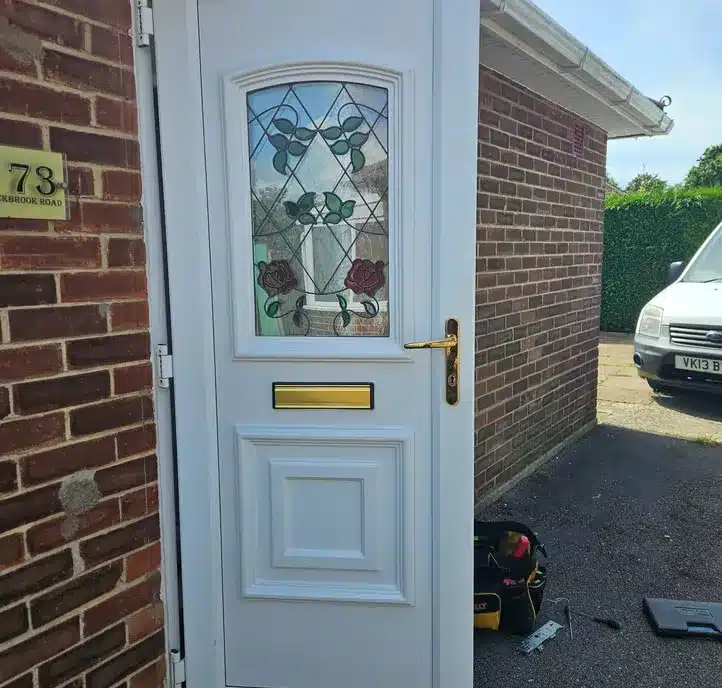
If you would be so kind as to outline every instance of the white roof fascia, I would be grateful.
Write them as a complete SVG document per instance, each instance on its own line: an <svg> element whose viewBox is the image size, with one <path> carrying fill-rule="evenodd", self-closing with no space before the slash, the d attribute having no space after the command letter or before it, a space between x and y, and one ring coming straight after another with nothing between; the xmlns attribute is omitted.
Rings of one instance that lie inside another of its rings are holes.
<svg viewBox="0 0 722 688"><path fill-rule="evenodd" d="M533 61L556 75L565 86L551 96L528 82L522 84L562 106L583 116L607 131L609 138L662 135L670 132L675 123L665 112L605 63L588 48L529 0L481 0L481 31L492 38L491 45L503 45ZM606 114L595 123L593 109L585 108L586 112L579 112L577 98L562 103L564 93L572 93L571 89L597 100ZM496 63L493 55L489 54L489 66L505 74L503 58ZM483 36L481 63L486 64Z"/></svg>

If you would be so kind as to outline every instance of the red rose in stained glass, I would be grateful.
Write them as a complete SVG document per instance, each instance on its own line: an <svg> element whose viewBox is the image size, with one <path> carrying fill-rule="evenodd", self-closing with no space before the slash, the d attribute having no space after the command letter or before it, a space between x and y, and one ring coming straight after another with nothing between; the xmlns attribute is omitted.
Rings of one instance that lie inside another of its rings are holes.
<svg viewBox="0 0 722 688"><path fill-rule="evenodd" d="M346 287L350 289L356 294L365 294L373 298L375 294L386 282L384 273L385 263L382 261L374 261L367 259L355 259L352 263L344 283Z"/></svg>
<svg viewBox="0 0 722 688"><path fill-rule="evenodd" d="M268 263L261 261L257 265L259 272L257 283L267 292L270 297L276 296L280 294L285 295L292 291L297 286L297 280L293 273L287 260L273 260Z"/></svg>

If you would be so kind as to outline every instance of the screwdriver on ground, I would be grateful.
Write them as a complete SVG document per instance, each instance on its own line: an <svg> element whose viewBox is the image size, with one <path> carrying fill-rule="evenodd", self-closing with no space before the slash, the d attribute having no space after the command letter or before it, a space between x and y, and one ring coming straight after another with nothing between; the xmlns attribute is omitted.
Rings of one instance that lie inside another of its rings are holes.
<svg viewBox="0 0 722 688"><path fill-rule="evenodd" d="M580 615L593 621L607 626L615 630L622 631L622 624L618 621L612 618L605 618L594 616L575 610L575 613Z"/></svg>
<svg viewBox="0 0 722 688"><path fill-rule="evenodd" d="M605 618L588 614L575 609L575 613L580 615L597 623L608 626L610 628L618 631L622 631L622 624L618 621L612 618ZM573 626L571 616L571 606L569 602L566 598L560 598L556 600L552 600L552 603L565 602L564 613L570 632L570 639L573 640Z"/></svg>

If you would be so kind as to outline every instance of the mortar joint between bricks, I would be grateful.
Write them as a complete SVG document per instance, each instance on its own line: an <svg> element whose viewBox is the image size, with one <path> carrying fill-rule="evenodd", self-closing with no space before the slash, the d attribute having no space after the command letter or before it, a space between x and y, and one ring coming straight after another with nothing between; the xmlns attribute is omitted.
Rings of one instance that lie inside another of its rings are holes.
<svg viewBox="0 0 722 688"><path fill-rule="evenodd" d="M105 191L103 178L106 167L101 165L93 164L90 168L93 176L94 198L102 199Z"/></svg>
<svg viewBox="0 0 722 688"><path fill-rule="evenodd" d="M92 49L92 28L87 22L83 21L83 48L86 53L91 53Z"/></svg>
<svg viewBox="0 0 722 688"><path fill-rule="evenodd" d="M0 343L10 343L9 313L7 309L0 310Z"/></svg>
<svg viewBox="0 0 722 688"><path fill-rule="evenodd" d="M63 340L59 343L61 344L60 348L61 352L62 370L61 372L71 372L69 368L68 362L67 347L67 341Z"/></svg>
<svg viewBox="0 0 722 688"><path fill-rule="evenodd" d="M125 33L125 31L116 25L107 23L87 16L81 13L55 5L49 7L47 3L52 2L52 0L24 0L34 5L41 6L49 10L54 14L57 14L91 26L96 26L120 33ZM93 4L102 4L96 0ZM129 32L131 27L127 27ZM117 4L113 2L110 4Z"/></svg>
<svg viewBox="0 0 722 688"><path fill-rule="evenodd" d="M100 55L80 49L74 48L47 40L43 40L42 45L44 49L49 49L57 53L82 59L88 62L110 67L133 74L133 66L112 60Z"/></svg>
<svg viewBox="0 0 722 688"><path fill-rule="evenodd" d="M98 127L97 116L97 94L93 94L89 99L90 105L90 125L94 127Z"/></svg>
<svg viewBox="0 0 722 688"><path fill-rule="evenodd" d="M106 235L101 235L100 240L101 262L101 270L108 270L108 257L109 245L110 237Z"/></svg>
<svg viewBox="0 0 722 688"><path fill-rule="evenodd" d="M97 126L75 124L67 122L51 122L54 129L70 131L77 133L81 133L90 134L98 137L119 139L128 142L137 142L139 137L135 134L126 132L119 129L101 128ZM34 118L18 116L17 120L39 124L38 118ZM111 165L107 166L126 171L130 168L122 165ZM70 155L69 163L76 163L81 165L88 164L81 161L73 160ZM132 169L137 172L137 167ZM45 81L43 85L47 85ZM104 97L104 94L99 94Z"/></svg>
<svg viewBox="0 0 722 688"><path fill-rule="evenodd" d="M2 72L2 78L17 83L41 87L46 90L54 93L75 96L88 100L92 94L87 91L82 90L69 85L49 80L44 76L35 77L9 72ZM12 116L12 119L23 121L46 122L54 126L61 125L65 127L66 123L60 120L46 117L37 117L12 112L14 113L2 113L6 116ZM103 97L110 97L111 94L107 94L100 92Z"/></svg>

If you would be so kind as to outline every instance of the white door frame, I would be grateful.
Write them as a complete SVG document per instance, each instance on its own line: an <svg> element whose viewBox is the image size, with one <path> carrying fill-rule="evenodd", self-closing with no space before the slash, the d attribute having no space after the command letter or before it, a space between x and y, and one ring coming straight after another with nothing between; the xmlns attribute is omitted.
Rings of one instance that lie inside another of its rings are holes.
<svg viewBox="0 0 722 688"><path fill-rule="evenodd" d="M161 598L164 610L166 655L180 647L180 625L177 538L176 528L177 516L171 398L168 389L160 389L155 382L158 378L157 361L153 354L158 345L169 343L169 336L166 297L165 268L166 264L162 231L162 218L160 198L161 184L158 166L152 56L150 50L135 46L135 69L137 105L138 109L144 236L146 251L151 351L154 384L153 391L159 494L159 514L161 534Z"/></svg>
<svg viewBox="0 0 722 688"><path fill-rule="evenodd" d="M220 525L215 373L207 204L197 0L154 0L155 41L166 230L169 239L167 253L174 366L177 462L183 590L186 673L189 688L224 687L223 611L220 596ZM434 337L443 338L446 317L456 317L461 321L460 404L454 408L440 402L434 412L433 440L434 586L433 661L435 688L471 688L473 681L473 552L472 521L474 501L474 364L476 196L479 35L479 0L435 0L433 195L435 301L433 305ZM443 400L444 361L439 352L427 352L433 357L434 395ZM451 266L441 275L440 265ZM182 234L183 242L171 240Z"/></svg>

